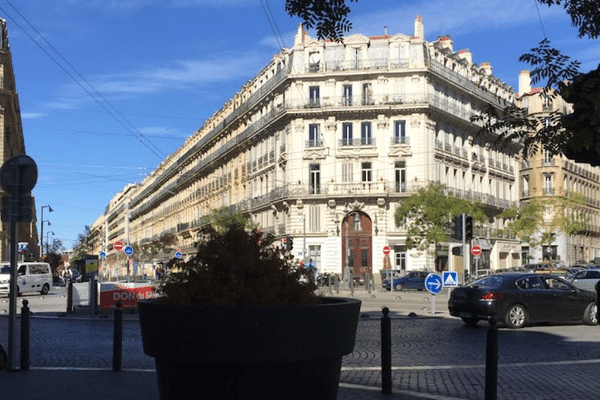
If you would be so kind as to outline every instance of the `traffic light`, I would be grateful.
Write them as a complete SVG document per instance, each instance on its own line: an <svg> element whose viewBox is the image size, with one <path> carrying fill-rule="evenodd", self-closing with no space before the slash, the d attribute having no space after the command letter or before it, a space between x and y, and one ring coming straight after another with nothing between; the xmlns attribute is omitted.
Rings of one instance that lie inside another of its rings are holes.
<svg viewBox="0 0 600 400"><path fill-rule="evenodd" d="M293 246L293 239L292 237L288 237L286 240L286 251L289 252L292 250Z"/></svg>
<svg viewBox="0 0 600 400"><path fill-rule="evenodd" d="M472 216L467 215L465 219L465 240L471 240L473 237L473 220Z"/></svg>
<svg viewBox="0 0 600 400"><path fill-rule="evenodd" d="M463 250L462 246L453 246L451 251L453 255L457 256L462 255Z"/></svg>
<svg viewBox="0 0 600 400"><path fill-rule="evenodd" d="M453 220L453 233L452 237L457 240L462 241L463 230L462 227L462 214L459 215L454 217Z"/></svg>

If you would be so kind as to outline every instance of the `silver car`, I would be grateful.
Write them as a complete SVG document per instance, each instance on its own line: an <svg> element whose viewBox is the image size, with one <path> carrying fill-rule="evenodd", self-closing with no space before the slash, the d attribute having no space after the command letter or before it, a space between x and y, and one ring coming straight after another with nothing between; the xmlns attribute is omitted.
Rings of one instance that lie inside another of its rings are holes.
<svg viewBox="0 0 600 400"><path fill-rule="evenodd" d="M576 287L584 290L595 291L596 285L599 280L600 282L600 270L596 269L588 269L586 270L582 270L571 275L567 280L571 283Z"/></svg>

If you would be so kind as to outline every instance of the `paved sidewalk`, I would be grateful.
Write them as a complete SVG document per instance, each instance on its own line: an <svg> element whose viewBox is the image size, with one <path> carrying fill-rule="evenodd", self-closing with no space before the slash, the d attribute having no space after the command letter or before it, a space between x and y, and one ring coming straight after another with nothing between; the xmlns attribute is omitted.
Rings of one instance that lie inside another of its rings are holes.
<svg viewBox="0 0 600 400"><path fill-rule="evenodd" d="M80 354L87 352L103 352L93 347L77 349L73 348L65 349L67 345L59 342L56 354L39 356L36 344L32 343L32 365L29 371L0 371L0 400L75 399L118 399L122 400L133 399L153 400L159 398L154 368L152 359L142 354L135 357L131 353L135 352L135 344L126 342L124 346L124 360L123 371L113 373L110 355L103 356L104 360L82 360ZM334 296L358 298L362 300L361 319L377 319L381 317L381 309L386 306L390 308L392 316L406 318L409 313L428 314L428 293L418 292L393 293L374 290L369 293L361 287L352 293L348 290L341 289L339 294L332 292ZM68 341L68 346L86 347L92 339L87 336L95 333L82 333L81 324L94 324L97 334L107 337L112 325L113 312L102 312L93 317L87 307L81 307L68 314L62 310L39 312L32 308L32 329L35 333L34 337L40 337L35 320L45 321L52 326L69 331L67 324L74 330L68 333L76 336L80 331L80 340ZM358 400L401 399L406 400L429 399L439 400L455 398L403 390L394 390L392 394L382 395L380 385L370 385L346 383L342 382L339 389L338 400ZM124 319L124 337L132 336L137 327L138 315L134 313L125 311L123 315ZM442 316L444 310L440 304L439 309ZM7 318L1 318L0 323L5 322ZM110 336L103 347L112 339ZM324 295L329 295L327 288Z"/></svg>
<svg viewBox="0 0 600 400"><path fill-rule="evenodd" d="M154 371L127 371L115 372L107 370L89 370L81 371L73 370L34 369L27 371L8 372L4 371L0 373L0 398L4 400L128 400L158 400L159 398ZM414 393L407 391L395 391L391 394L385 395L377 388L342 383L339 389L338 400L419 400L427 399L440 400L459 400L452 398L433 395ZM285 393L280 398L285 400Z"/></svg>

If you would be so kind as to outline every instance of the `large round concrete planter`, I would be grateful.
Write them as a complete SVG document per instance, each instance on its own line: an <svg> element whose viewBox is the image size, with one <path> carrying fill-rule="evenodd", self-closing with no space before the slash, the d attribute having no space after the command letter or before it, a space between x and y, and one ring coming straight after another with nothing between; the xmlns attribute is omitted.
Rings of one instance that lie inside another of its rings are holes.
<svg viewBox="0 0 600 400"><path fill-rule="evenodd" d="M307 306L258 306L238 307L216 306L177 306L164 304L154 300L140 301L138 305L144 352L155 358L160 399L202 398L207 399L321 399L335 400L337 396L342 357L353 351L360 308L360 300L340 298L323 298L322 304Z"/></svg>

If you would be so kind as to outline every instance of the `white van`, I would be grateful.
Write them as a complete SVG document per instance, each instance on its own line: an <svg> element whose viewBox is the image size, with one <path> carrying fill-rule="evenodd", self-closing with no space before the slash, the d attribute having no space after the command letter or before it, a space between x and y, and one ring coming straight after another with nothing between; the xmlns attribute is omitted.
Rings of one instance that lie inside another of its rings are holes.
<svg viewBox="0 0 600 400"><path fill-rule="evenodd" d="M48 293L52 285L52 272L49 264L40 262L26 262L17 264L17 294L35 292L39 292L43 295ZM0 266L0 295L4 294L9 296L10 290L10 263L2 263Z"/></svg>

